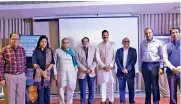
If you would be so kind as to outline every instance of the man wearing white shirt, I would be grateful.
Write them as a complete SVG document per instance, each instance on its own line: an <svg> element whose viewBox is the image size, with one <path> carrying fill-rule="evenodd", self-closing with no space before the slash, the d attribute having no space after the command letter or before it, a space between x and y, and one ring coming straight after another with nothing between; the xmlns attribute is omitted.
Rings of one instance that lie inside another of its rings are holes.
<svg viewBox="0 0 181 104"><path fill-rule="evenodd" d="M171 42L170 42L164 46L163 53L163 58L165 63L167 67L167 72L166 70L167 74L168 80L170 92L170 104L177 104L177 85L178 85L180 89L180 73L181 69L180 56L180 28L173 28L170 30L171 38Z"/></svg>
<svg viewBox="0 0 181 104"><path fill-rule="evenodd" d="M120 104L126 104L125 101L125 91L126 81L128 85L129 95L129 103L131 104L135 104L134 97L135 93L133 92L135 91L134 88L135 69L135 65L137 60L137 53L135 48L129 47L130 43L130 40L128 38L124 38L122 42L123 46L123 47L117 50L116 55L117 72L117 75L119 83L119 88L120 100Z"/></svg>
<svg viewBox="0 0 181 104"><path fill-rule="evenodd" d="M59 104L69 104L73 104L73 96L76 85L77 76L78 68L77 70L78 63L76 59L76 57L73 50L69 47L70 43L67 37L62 39L62 44L61 48L59 48L55 50L54 58L55 62L54 69L54 75L56 76L55 79L57 79L57 84L59 91ZM66 92L67 96L66 103L65 103L64 94L66 88L67 94Z"/></svg>
<svg viewBox="0 0 181 104"><path fill-rule="evenodd" d="M103 42L102 42L97 46L96 51L96 58L97 62L99 65L97 72L97 76L98 84L100 84L100 87L102 102L101 104L106 104L106 91L107 93L106 89L108 88L108 94L109 100L109 104L114 104L114 88L113 84L115 83L115 77L114 79L115 73L114 67L115 63L115 54L116 52L115 47L115 43L110 41L109 40L109 32L107 30L103 30L102 32L102 36Z"/></svg>

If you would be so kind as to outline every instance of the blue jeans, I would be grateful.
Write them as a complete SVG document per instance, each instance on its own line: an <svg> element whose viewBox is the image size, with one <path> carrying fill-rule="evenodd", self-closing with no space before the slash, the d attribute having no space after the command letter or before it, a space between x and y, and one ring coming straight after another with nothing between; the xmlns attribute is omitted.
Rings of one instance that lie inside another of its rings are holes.
<svg viewBox="0 0 181 104"><path fill-rule="evenodd" d="M88 82L89 95L88 96L88 104L93 104L94 94L94 83L95 77L91 77L88 75L86 75L84 79L79 79L79 83L80 95L80 100L81 104L86 104L86 83Z"/></svg>

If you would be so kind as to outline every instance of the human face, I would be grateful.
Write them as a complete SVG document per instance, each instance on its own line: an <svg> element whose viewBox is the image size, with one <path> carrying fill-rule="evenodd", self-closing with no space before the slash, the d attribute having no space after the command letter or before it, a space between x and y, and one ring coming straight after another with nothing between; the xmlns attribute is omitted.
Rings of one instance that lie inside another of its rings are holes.
<svg viewBox="0 0 181 104"><path fill-rule="evenodd" d="M171 32L171 39L174 40L179 40L180 38L180 34L178 29L172 29Z"/></svg>
<svg viewBox="0 0 181 104"><path fill-rule="evenodd" d="M146 29L145 32L145 36L147 41L151 41L153 38L153 31L150 29Z"/></svg>
<svg viewBox="0 0 181 104"><path fill-rule="evenodd" d="M83 47L87 47L86 48L89 46L89 40L85 38L84 38L82 42Z"/></svg>
<svg viewBox="0 0 181 104"><path fill-rule="evenodd" d="M20 40L19 34L12 34L11 38L10 39L10 44L13 46L11 47L17 48L19 44L19 40Z"/></svg>
<svg viewBox="0 0 181 104"><path fill-rule="evenodd" d="M69 47L69 40L68 39L64 39L62 42L62 47L66 49L70 48Z"/></svg>
<svg viewBox="0 0 181 104"><path fill-rule="evenodd" d="M40 48L46 48L47 46L47 41L44 37L40 42Z"/></svg>
<svg viewBox="0 0 181 104"><path fill-rule="evenodd" d="M109 33L107 32L105 32L102 34L102 38L104 42L107 42L109 39Z"/></svg>
<svg viewBox="0 0 181 104"><path fill-rule="evenodd" d="M36 100L38 96L37 92L37 88L34 86L30 86L28 89L28 95L31 101L35 101Z"/></svg>
<svg viewBox="0 0 181 104"><path fill-rule="evenodd" d="M128 48L130 44L130 40L128 38L124 38L122 42L124 48L127 49Z"/></svg>

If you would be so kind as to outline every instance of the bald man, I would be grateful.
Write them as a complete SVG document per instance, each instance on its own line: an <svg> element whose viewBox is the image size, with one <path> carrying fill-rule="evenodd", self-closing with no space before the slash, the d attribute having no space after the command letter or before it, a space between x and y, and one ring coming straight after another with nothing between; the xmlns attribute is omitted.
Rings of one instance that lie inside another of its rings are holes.
<svg viewBox="0 0 181 104"><path fill-rule="evenodd" d="M126 81L128 85L129 95L129 103L131 104L135 104L134 97L135 93L133 92L135 91L134 88L135 69L135 65L137 60L137 53L135 48L129 47L130 45L130 40L128 38L124 38L122 41L123 47L117 50L116 55L117 72L117 75L119 83L119 88L120 100L120 104L125 104L125 91Z"/></svg>

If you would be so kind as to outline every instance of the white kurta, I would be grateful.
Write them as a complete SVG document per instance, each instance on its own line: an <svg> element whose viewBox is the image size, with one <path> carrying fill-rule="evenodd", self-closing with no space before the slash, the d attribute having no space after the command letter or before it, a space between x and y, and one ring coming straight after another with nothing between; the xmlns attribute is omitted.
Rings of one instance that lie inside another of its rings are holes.
<svg viewBox="0 0 181 104"><path fill-rule="evenodd" d="M72 56L68 54L61 49L59 48L60 49L56 49L54 56L55 61L54 70L54 74L57 75L58 85L58 87L62 88L66 86L68 86L73 90L75 90L77 77L77 71L78 71L77 67L74 67L72 59Z"/></svg>
<svg viewBox="0 0 181 104"><path fill-rule="evenodd" d="M111 82L115 83L115 74L116 76L115 69L115 61L116 47L114 42L109 41L106 43L101 42L97 47L96 50L96 59L98 63L99 67L98 65L97 75L98 83L101 84L107 82ZM110 71L107 71L103 70L104 65L105 66L108 66L109 64L112 67L114 68Z"/></svg>

